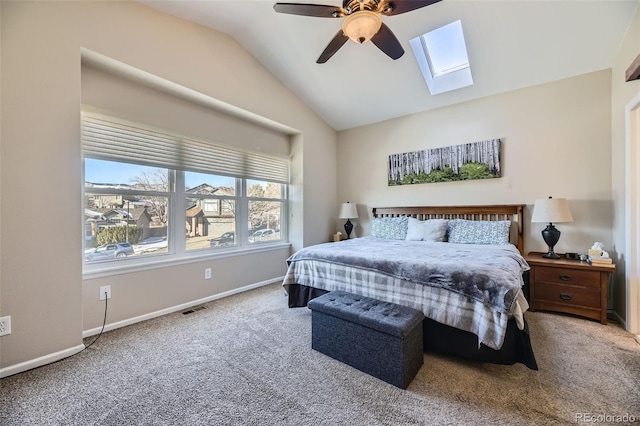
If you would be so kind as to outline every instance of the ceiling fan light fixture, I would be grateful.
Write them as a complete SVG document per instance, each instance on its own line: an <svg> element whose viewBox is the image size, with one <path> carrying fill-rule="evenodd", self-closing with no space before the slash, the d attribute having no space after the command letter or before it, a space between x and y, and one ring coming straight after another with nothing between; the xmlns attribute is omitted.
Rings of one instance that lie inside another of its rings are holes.
<svg viewBox="0 0 640 426"><path fill-rule="evenodd" d="M380 29L382 22L378 14L374 12L366 10L360 10L346 17L343 23L342 28L343 33L353 41L359 44L362 44L370 40Z"/></svg>

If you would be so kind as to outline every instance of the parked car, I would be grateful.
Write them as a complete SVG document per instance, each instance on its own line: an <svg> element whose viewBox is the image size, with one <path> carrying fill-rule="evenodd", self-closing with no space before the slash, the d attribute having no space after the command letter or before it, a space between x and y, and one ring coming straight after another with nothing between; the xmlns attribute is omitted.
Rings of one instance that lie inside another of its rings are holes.
<svg viewBox="0 0 640 426"><path fill-rule="evenodd" d="M266 229L261 229L254 232L249 238L249 242L255 242L269 240L274 240L279 238L279 233L273 229L265 228Z"/></svg>
<svg viewBox="0 0 640 426"><path fill-rule="evenodd" d="M85 259L89 261L106 259L123 258L134 254L133 248L131 244L127 242L123 242L121 243L112 243L100 246L96 248L85 253Z"/></svg>
<svg viewBox="0 0 640 426"><path fill-rule="evenodd" d="M224 233L218 237L214 238L210 240L210 246L212 247L216 247L229 245L233 245L235 242L235 233L233 232L226 232Z"/></svg>

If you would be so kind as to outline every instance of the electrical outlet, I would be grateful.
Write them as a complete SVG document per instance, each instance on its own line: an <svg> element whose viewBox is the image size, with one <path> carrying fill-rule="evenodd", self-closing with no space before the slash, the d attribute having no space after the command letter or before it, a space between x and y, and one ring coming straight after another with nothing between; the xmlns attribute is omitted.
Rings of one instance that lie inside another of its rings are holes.
<svg viewBox="0 0 640 426"><path fill-rule="evenodd" d="M102 286L101 288L100 286L99 299L100 300L111 299L111 286ZM106 293L106 298L105 296Z"/></svg>
<svg viewBox="0 0 640 426"><path fill-rule="evenodd" d="M1 317L0 320L0 336L11 334L11 319L10 315L5 317Z"/></svg>
<svg viewBox="0 0 640 426"><path fill-rule="evenodd" d="M212 277L212 269L210 268L206 268L204 272L205 272L205 279L211 279Z"/></svg>

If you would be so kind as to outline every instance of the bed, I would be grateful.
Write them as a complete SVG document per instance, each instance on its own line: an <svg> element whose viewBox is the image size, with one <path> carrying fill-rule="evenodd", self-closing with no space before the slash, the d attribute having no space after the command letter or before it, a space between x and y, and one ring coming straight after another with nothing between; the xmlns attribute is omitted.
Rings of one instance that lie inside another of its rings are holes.
<svg viewBox="0 0 640 426"><path fill-rule="evenodd" d="M485 362L507 365L521 363L534 370L538 369L524 316L528 306L524 290L529 267L522 256L524 248L523 229L523 205L491 205L485 206L384 207L372 209L371 236L307 247L295 253L287 260L288 266L283 283L290 307L303 307L312 299L330 291L341 290L422 310L425 314L424 329L424 348L426 352L435 352Z"/></svg>

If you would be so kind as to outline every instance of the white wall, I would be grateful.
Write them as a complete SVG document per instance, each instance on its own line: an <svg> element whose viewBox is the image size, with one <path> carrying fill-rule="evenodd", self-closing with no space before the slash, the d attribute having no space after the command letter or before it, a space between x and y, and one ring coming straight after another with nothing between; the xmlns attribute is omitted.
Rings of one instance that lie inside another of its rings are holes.
<svg viewBox="0 0 640 426"><path fill-rule="evenodd" d="M13 334L0 338L0 371L14 371L14 366L28 366L43 356L46 360L74 352L81 347L83 330L99 326L103 306L97 302L97 286L112 285L109 323L141 315L277 277L283 273L288 249L192 263L159 269L82 281L82 231L80 135L81 83L81 52L84 48L298 130L292 137L292 243L294 248L327 240L333 231L333 218L336 214L336 133L228 36L170 16L133 2L0 2L2 40L1 107L2 116L0 169L1 223L0 246L4 248L0 261L1 279L0 315L12 315ZM214 268L214 280L205 283L201 274L205 266Z"/></svg>
<svg viewBox="0 0 640 426"><path fill-rule="evenodd" d="M624 253L627 234L625 227L625 178L627 171L625 167L625 107L640 91L640 80L625 82L625 71L630 65L640 52L640 1L639 6L631 23L618 53L612 69L612 163L612 194L614 206L613 227L613 244L617 251L621 253L618 260L617 269L613 280L614 294L618 297L614 298L614 309L624 321L626 314L626 299L622 296L625 292L625 279L624 272L627 261L638 262L638 259L627 259ZM637 169L640 165L636 164L632 166ZM638 332L640 325L637 325L635 331Z"/></svg>
<svg viewBox="0 0 640 426"><path fill-rule="evenodd" d="M371 207L426 205L525 204L525 251L547 251L540 233L546 224L530 223L532 205L536 199L550 196L568 198L575 222L558 224L562 236L555 250L561 253L567 251L584 252L595 241L602 241L608 249L612 247L611 148L611 71L607 70L498 95L340 132L338 136L338 200L357 202L359 210L358 234L367 234ZM493 138L503 139L501 157L503 177L495 179L387 187L387 157L393 154L466 143Z"/></svg>
<svg viewBox="0 0 640 426"><path fill-rule="evenodd" d="M2 163L0 160L0 236L2 235L2 199L1 195L2 181ZM2 269L0 266L0 315L2 315L2 286L1 284L2 280ZM2 114L0 108L0 155L2 151ZM2 32L2 8L0 5L0 35ZM2 68L2 44L0 41L0 71ZM2 97L2 75L0 72L0 100ZM0 367L1 369L2 343L2 338L0 338ZM0 238L0 259L2 259L2 239Z"/></svg>

